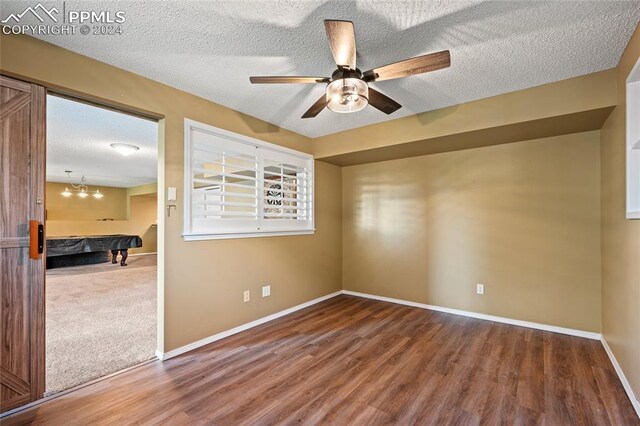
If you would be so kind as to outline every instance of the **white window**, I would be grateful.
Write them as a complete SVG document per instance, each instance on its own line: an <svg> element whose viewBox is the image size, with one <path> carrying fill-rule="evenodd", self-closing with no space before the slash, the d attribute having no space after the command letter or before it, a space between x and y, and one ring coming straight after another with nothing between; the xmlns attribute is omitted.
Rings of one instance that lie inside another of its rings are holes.
<svg viewBox="0 0 640 426"><path fill-rule="evenodd" d="M185 206L184 239L191 240L305 234L314 233L313 203L313 156L285 148L190 120L185 120Z"/></svg>
<svg viewBox="0 0 640 426"><path fill-rule="evenodd" d="M627 175L626 193L627 191L626 216L629 219L640 219L640 61L639 59L627 79L626 86L627 115L626 119L627 133L626 155L627 159L626 169Z"/></svg>

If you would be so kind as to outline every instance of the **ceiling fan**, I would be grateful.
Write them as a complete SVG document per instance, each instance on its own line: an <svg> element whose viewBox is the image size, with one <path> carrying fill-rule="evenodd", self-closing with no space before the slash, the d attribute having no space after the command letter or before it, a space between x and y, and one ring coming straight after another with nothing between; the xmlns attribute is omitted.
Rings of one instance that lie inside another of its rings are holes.
<svg viewBox="0 0 640 426"><path fill-rule="evenodd" d="M447 50L407 59L370 70L363 73L356 67L356 54L355 35L353 22L340 20L325 20L324 24L330 46L337 68L330 77L294 76L256 76L250 77L250 82L254 84L272 84L295 83L311 84L322 83L327 84L326 93L311 106L301 118L308 118L315 117L326 107L335 112L344 113L355 112L361 110L369 104L386 114L390 114L402 107L399 103L369 86L370 82L400 78L442 69L450 66L450 52Z"/></svg>

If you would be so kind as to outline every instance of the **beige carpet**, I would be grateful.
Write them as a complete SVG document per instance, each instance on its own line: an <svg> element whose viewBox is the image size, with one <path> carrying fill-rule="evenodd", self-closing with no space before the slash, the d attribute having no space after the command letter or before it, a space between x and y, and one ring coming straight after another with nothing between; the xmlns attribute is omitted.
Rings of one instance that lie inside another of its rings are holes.
<svg viewBox="0 0 640 426"><path fill-rule="evenodd" d="M105 264L47 270L46 291L46 394L49 395L118 371L154 357L156 346L156 293L156 255L128 257L128 266Z"/></svg>

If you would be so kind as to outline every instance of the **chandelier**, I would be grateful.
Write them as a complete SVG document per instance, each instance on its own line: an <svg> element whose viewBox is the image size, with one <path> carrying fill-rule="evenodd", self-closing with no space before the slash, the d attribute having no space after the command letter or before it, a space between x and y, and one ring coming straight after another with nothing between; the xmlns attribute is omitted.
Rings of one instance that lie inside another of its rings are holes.
<svg viewBox="0 0 640 426"><path fill-rule="evenodd" d="M86 179L84 175L83 175L79 184L73 184L70 174L71 176L72 171L66 169L65 173L67 174L71 188L65 187L64 191L60 194L67 198L68 198L75 194L80 198L84 199L91 196L97 199L101 199L104 195L97 188L95 191L91 191L85 183Z"/></svg>

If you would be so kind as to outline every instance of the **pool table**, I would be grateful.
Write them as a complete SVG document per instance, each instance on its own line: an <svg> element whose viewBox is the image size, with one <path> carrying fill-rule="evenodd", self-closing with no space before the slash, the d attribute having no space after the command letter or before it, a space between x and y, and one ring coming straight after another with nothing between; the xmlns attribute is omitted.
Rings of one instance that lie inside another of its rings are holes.
<svg viewBox="0 0 640 426"><path fill-rule="evenodd" d="M126 260L128 256L128 248L142 247L142 240L140 236L134 235L115 234L114 235L74 236L46 237L46 246L47 268L52 268L66 266L74 266L106 262L108 259L108 253L111 252L112 256L112 263L117 263L117 256L119 251L121 255L120 266L126 266Z"/></svg>

